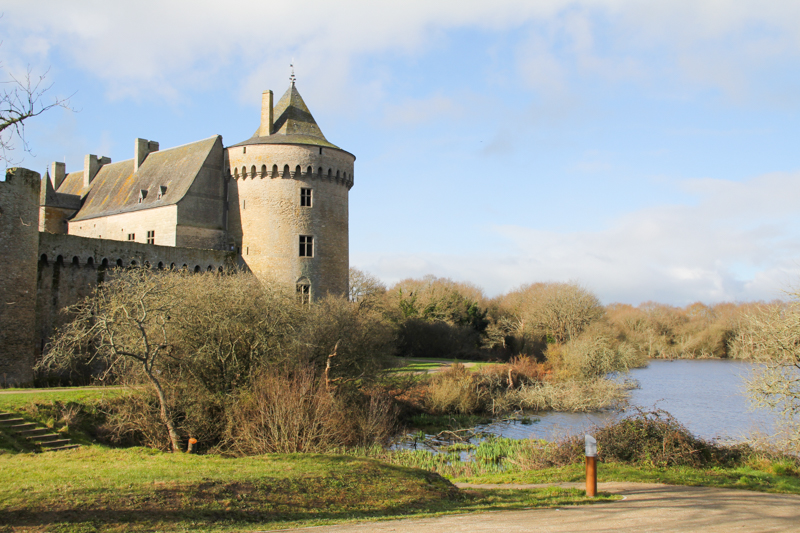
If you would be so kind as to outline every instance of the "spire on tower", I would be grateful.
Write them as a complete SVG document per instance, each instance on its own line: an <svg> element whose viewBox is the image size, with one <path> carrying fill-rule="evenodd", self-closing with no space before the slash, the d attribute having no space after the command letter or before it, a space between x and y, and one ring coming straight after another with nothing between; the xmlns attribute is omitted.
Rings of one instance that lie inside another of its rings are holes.
<svg viewBox="0 0 800 533"><path fill-rule="evenodd" d="M292 62L290 65L291 70L290 81L292 86L296 85L295 84L296 78L294 71L294 67Z"/></svg>

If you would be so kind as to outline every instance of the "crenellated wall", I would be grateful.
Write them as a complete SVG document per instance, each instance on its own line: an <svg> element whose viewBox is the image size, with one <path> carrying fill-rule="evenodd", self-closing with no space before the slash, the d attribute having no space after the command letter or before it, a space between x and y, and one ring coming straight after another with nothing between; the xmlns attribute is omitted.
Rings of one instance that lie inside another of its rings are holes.
<svg viewBox="0 0 800 533"><path fill-rule="evenodd" d="M213 250L152 245L134 242L108 240L47 233L40 233L38 245L38 266L36 270L36 297L35 354L39 355L56 327L69 318L60 311L89 295L96 286L113 275L113 269L117 267L146 266L156 269L185 269L191 272L225 271L236 267L236 253Z"/></svg>

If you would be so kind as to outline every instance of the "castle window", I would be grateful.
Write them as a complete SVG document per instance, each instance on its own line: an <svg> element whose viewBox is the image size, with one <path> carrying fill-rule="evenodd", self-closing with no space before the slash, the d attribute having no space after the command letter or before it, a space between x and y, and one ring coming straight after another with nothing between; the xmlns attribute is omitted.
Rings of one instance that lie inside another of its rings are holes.
<svg viewBox="0 0 800 533"><path fill-rule="evenodd" d="M127 240L130 241L135 241L135 235L134 233L130 233L128 234L127 235Z"/></svg>
<svg viewBox="0 0 800 533"><path fill-rule="evenodd" d="M313 257L313 236L301 235L299 238L299 257Z"/></svg>
<svg viewBox="0 0 800 533"><path fill-rule="evenodd" d="M262 165L261 168L261 178L265 178L267 175L267 169L266 165Z"/></svg>
<svg viewBox="0 0 800 533"><path fill-rule="evenodd" d="M297 283L296 288L297 302L302 305L309 304L310 300L310 285L307 281Z"/></svg>
<svg viewBox="0 0 800 533"><path fill-rule="evenodd" d="M166 193L167 189L167 187L165 186L161 186L160 185L159 190L157 197L158 200L162 199L163 195Z"/></svg>
<svg viewBox="0 0 800 533"><path fill-rule="evenodd" d="M148 190L140 190L139 198L138 199L138 203L142 203L145 198L146 198Z"/></svg>
<svg viewBox="0 0 800 533"><path fill-rule="evenodd" d="M319 149L319 154L322 155L323 153L323 149L321 146Z"/></svg>
<svg viewBox="0 0 800 533"><path fill-rule="evenodd" d="M151 231L147 231L147 244L155 244L155 232L156 231L152 230Z"/></svg>
<svg viewBox="0 0 800 533"><path fill-rule="evenodd" d="M300 205L304 207L312 207L312 188L301 188Z"/></svg>
<svg viewBox="0 0 800 533"><path fill-rule="evenodd" d="M246 147L243 147L243 154L246 154Z"/></svg>

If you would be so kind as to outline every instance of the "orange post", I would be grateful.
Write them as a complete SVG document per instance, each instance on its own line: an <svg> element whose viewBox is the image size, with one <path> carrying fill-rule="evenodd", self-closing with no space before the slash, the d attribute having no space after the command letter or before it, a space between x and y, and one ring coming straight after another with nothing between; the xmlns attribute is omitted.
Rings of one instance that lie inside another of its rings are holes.
<svg viewBox="0 0 800 533"><path fill-rule="evenodd" d="M595 497L597 493L597 464L596 460L597 450L597 444L596 439L589 435L585 435L586 474L586 493L587 497Z"/></svg>
<svg viewBox="0 0 800 533"><path fill-rule="evenodd" d="M586 493L587 497L595 497L597 493L597 468L596 457L590 457L586 456Z"/></svg>

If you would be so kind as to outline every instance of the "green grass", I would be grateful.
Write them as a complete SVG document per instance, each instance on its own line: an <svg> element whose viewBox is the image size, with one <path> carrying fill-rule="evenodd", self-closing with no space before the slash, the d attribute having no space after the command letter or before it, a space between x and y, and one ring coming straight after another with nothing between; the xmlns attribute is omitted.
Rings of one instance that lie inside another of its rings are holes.
<svg viewBox="0 0 800 533"><path fill-rule="evenodd" d="M613 463L600 463L598 467L598 482L634 482L744 489L764 492L800 494L800 476L789 474L782 475L747 465L731 468L712 467L707 469L687 467L656 467L640 465L636 466ZM532 483L579 482L585 480L585 467L581 465L569 465L564 467L518 472L507 472L475 476L455 477L454 482L483 483Z"/></svg>
<svg viewBox="0 0 800 533"><path fill-rule="evenodd" d="M61 389L6 389L0 392L0 412L6 411L17 412L35 403L56 402L66 403L70 402L86 404L130 393L129 389L108 389L99 387L90 389L72 390L67 388Z"/></svg>
<svg viewBox="0 0 800 533"><path fill-rule="evenodd" d="M407 358L397 357L398 366L388 370L389 373L417 373L434 371L449 365L459 363L472 363L468 370L475 372L484 366L498 364L496 363L481 361L471 361L455 359L449 359Z"/></svg>
<svg viewBox="0 0 800 533"><path fill-rule="evenodd" d="M73 443L85 445L94 443L93 435L99 423L104 417L101 406L104 401L133 392L129 389L116 388L112 389L94 388L83 390L57 389L20 389L12 393L6 392L0 394L0 412L11 412L30 422L34 422L70 438ZM0 427L0 453L33 452L36 448L23 438L19 438Z"/></svg>
<svg viewBox="0 0 800 533"><path fill-rule="evenodd" d="M360 457L302 454L233 458L164 453L144 448L114 449L87 447L78 450L45 454L0 455L0 524L18 531L230 531L308 526L366 519L383 519L496 509L515 509L601 502L617 499L609 494L590 501L581 490L554 488L530 490L458 490L437 474Z"/></svg>

